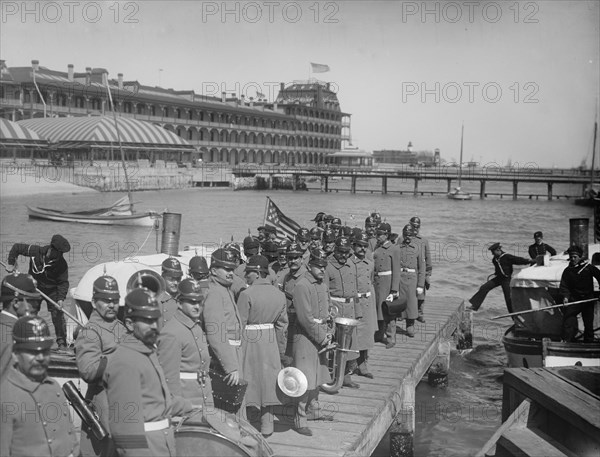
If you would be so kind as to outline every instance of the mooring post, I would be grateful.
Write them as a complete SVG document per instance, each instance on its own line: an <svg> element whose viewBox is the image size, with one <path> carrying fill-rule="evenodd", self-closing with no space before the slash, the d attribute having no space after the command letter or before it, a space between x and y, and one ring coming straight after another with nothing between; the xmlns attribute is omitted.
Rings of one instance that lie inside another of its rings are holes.
<svg viewBox="0 0 600 457"><path fill-rule="evenodd" d="M513 193L512 198L513 200L517 200L518 192L518 181L514 180L513 183Z"/></svg>
<svg viewBox="0 0 600 457"><path fill-rule="evenodd" d="M450 179L447 179L447 192L450 193L451 191L451 187L452 179L448 178Z"/></svg>
<svg viewBox="0 0 600 457"><path fill-rule="evenodd" d="M549 182L547 183L548 193L548 199L550 202L553 198L553 194L552 196L553 190L553 183Z"/></svg>
<svg viewBox="0 0 600 457"><path fill-rule="evenodd" d="M352 176L351 179L351 193L354 194L356 193L356 184L357 178L356 176Z"/></svg>
<svg viewBox="0 0 600 457"><path fill-rule="evenodd" d="M407 378L403 381L400 393L400 408L389 429L390 443L390 457L414 457L414 451L415 412L415 399L416 383L414 378Z"/></svg>
<svg viewBox="0 0 600 457"><path fill-rule="evenodd" d="M327 177L323 176L320 177L321 188L321 192L327 192Z"/></svg>
<svg viewBox="0 0 600 457"><path fill-rule="evenodd" d="M418 194L418 183L419 179L417 178L415 178L414 183L414 188L413 195L416 197Z"/></svg>
<svg viewBox="0 0 600 457"><path fill-rule="evenodd" d="M274 175L270 174L268 176L268 189L271 190L273 189L273 176Z"/></svg>
<svg viewBox="0 0 600 457"><path fill-rule="evenodd" d="M468 302L463 302L463 303L460 309L459 314L460 321L458 324L455 334L455 338L456 348L459 350L472 349L473 343L473 326L472 311L468 311L464 308Z"/></svg>
<svg viewBox="0 0 600 457"><path fill-rule="evenodd" d="M383 176L382 179L382 194L387 194L387 176Z"/></svg>
<svg viewBox="0 0 600 457"><path fill-rule="evenodd" d="M486 181L482 179L481 181L480 179L480 199L485 199L485 191Z"/></svg>
<svg viewBox="0 0 600 457"><path fill-rule="evenodd" d="M297 189L297 183L298 175L294 174L292 174L292 187L293 191L296 191Z"/></svg>
<svg viewBox="0 0 600 457"><path fill-rule="evenodd" d="M434 387L447 387L448 383L448 376L450 364L451 342L449 341L443 341L438 344L438 353L428 371L428 384Z"/></svg>

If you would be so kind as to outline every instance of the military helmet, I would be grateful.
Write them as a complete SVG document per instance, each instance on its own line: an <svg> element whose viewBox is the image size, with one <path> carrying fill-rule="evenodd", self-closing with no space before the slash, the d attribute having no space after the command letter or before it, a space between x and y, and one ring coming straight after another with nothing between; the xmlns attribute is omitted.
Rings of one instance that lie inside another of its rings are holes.
<svg viewBox="0 0 600 457"><path fill-rule="evenodd" d="M404 237L407 236L414 236L414 230L412 225L408 224L403 227L402 233Z"/></svg>
<svg viewBox="0 0 600 457"><path fill-rule="evenodd" d="M352 227L348 226L342 226L340 230L340 234L343 236L349 237L352 235L353 231Z"/></svg>
<svg viewBox="0 0 600 457"><path fill-rule="evenodd" d="M278 245L278 253L281 254L286 254L287 252L288 247L291 243L291 241L287 239L284 239L280 241Z"/></svg>
<svg viewBox="0 0 600 457"><path fill-rule="evenodd" d="M302 256L305 251L304 251L298 243L294 242L288 246L287 251L286 253L288 257L297 256Z"/></svg>
<svg viewBox="0 0 600 457"><path fill-rule="evenodd" d="M244 250L245 251L253 249L257 249L261 246L260 245L259 241L255 238L251 236L246 236L248 237L244 238L243 244Z"/></svg>
<svg viewBox="0 0 600 457"><path fill-rule="evenodd" d="M368 216L365 220L365 227L370 226L374 226L375 228L378 224L377 220L372 216Z"/></svg>
<svg viewBox="0 0 600 457"><path fill-rule="evenodd" d="M314 227L310 229L310 239L313 240L320 240L322 239L323 229L319 227Z"/></svg>
<svg viewBox="0 0 600 457"><path fill-rule="evenodd" d="M335 217L332 215L326 215L323 217L323 221L327 223L331 223L331 222Z"/></svg>
<svg viewBox="0 0 600 457"><path fill-rule="evenodd" d="M251 256L248 260L246 264L246 272L251 271L268 273L268 269L269 263L268 259L262 255L254 255L256 256Z"/></svg>
<svg viewBox="0 0 600 457"><path fill-rule="evenodd" d="M120 295L117 281L112 276L104 275L96 279L93 284L93 293L92 298L95 299L112 300L117 301L120 299Z"/></svg>
<svg viewBox="0 0 600 457"><path fill-rule="evenodd" d="M206 295L206 287L208 287L208 281L198 281L192 278L186 278L181 281L178 285L178 291L177 300L186 300L194 302L202 302Z"/></svg>
<svg viewBox="0 0 600 457"><path fill-rule="evenodd" d="M351 250L351 246L350 239L347 237L344 236L337 238L335 244L335 250L339 252L348 252Z"/></svg>
<svg viewBox="0 0 600 457"><path fill-rule="evenodd" d="M190 259L189 266L189 273L208 274L209 270L206 258L202 256L195 256Z"/></svg>
<svg viewBox="0 0 600 457"><path fill-rule="evenodd" d="M314 219L312 220L315 222L321 222L323 219L325 215L325 213L323 212L318 212Z"/></svg>
<svg viewBox="0 0 600 457"><path fill-rule="evenodd" d="M411 218L409 222L411 226L418 228L420 228L421 224L421 221L419 217L417 216L415 216Z"/></svg>
<svg viewBox="0 0 600 457"><path fill-rule="evenodd" d="M365 247L369 245L369 240L368 235L364 232L361 231L360 233L355 233L353 240L354 244L357 245L361 246L365 246Z"/></svg>
<svg viewBox="0 0 600 457"><path fill-rule="evenodd" d="M376 232L383 233L391 233L391 225L387 223L383 222L384 223L380 223L377 227Z"/></svg>
<svg viewBox="0 0 600 457"><path fill-rule="evenodd" d="M2 280L1 287L1 301L10 301L15 298L22 298L41 299L41 295L37 288L36 280L31 275L20 273L15 272L15 273L8 275Z"/></svg>
<svg viewBox="0 0 600 457"><path fill-rule="evenodd" d="M211 268L224 268L234 270L238 265L234 253L230 250L221 248L214 251L211 256Z"/></svg>
<svg viewBox="0 0 600 457"><path fill-rule="evenodd" d="M278 255L279 245L277 242L270 241L266 241L268 242L263 243L262 251L262 255L268 257L275 257Z"/></svg>
<svg viewBox="0 0 600 457"><path fill-rule="evenodd" d="M46 322L42 318L35 316L23 316L16 321L13 327L13 348L16 350L33 350L40 351L49 349L52 347L54 340L51 336L49 327Z"/></svg>
<svg viewBox="0 0 600 457"><path fill-rule="evenodd" d="M162 276L165 277L175 278L177 279L182 277L183 273L180 262L176 259L172 257L169 257L162 262Z"/></svg>
<svg viewBox="0 0 600 457"><path fill-rule="evenodd" d="M240 261L238 260L241 259L241 250L240 246L236 243L235 242L226 243L223 249L231 251L236 258L236 261Z"/></svg>
<svg viewBox="0 0 600 457"><path fill-rule="evenodd" d="M309 264L313 264L322 267L326 267L328 262L327 254L324 250L320 249L312 249L310 252Z"/></svg>
<svg viewBox="0 0 600 457"><path fill-rule="evenodd" d="M382 219L380 213L378 212L373 212L369 215L374 218L374 220L378 223L380 223Z"/></svg>
<svg viewBox="0 0 600 457"><path fill-rule="evenodd" d="M331 221L331 226L340 227L342 226L342 223L340 218L334 217Z"/></svg>
<svg viewBox="0 0 600 457"><path fill-rule="evenodd" d="M136 288L129 292L125 298L125 317L153 319L158 319L161 317L162 313L155 295L151 292L144 288Z"/></svg>
<svg viewBox="0 0 600 457"><path fill-rule="evenodd" d="M331 228L327 228L324 232L322 238L323 242L326 243L330 243L335 241L337 235L335 231Z"/></svg>
<svg viewBox="0 0 600 457"><path fill-rule="evenodd" d="M297 231L296 236L297 240L301 242L306 242L310 241L310 237L309 230L306 228L301 228Z"/></svg>

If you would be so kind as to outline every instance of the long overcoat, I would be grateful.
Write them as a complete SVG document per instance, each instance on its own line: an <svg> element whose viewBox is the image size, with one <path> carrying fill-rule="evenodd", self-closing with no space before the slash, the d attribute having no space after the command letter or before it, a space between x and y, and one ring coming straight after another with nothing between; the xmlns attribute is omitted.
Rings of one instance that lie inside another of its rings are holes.
<svg viewBox="0 0 600 457"><path fill-rule="evenodd" d="M357 328L357 350L366 350L371 349L374 345L374 334L377 329L377 312L375 304L375 293L373 285L373 276L374 262L366 257L362 259L354 256L350 259L355 263L357 271L357 289L359 297L359 302L361 306L363 315Z"/></svg>
<svg viewBox="0 0 600 457"><path fill-rule="evenodd" d="M382 308L383 303L392 290L398 291L400 276L400 262L398 246L389 240L384 243L375 249L373 256L374 260L374 283L376 304L377 316L377 320L384 320ZM391 271L391 275L387 273Z"/></svg>

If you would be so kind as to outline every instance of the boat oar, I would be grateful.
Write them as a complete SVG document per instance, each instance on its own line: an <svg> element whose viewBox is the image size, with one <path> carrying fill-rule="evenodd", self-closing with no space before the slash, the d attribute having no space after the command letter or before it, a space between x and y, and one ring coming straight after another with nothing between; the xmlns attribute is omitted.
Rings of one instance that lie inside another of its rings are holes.
<svg viewBox="0 0 600 457"><path fill-rule="evenodd" d="M60 311L61 311L68 317L82 327L84 327L83 323L69 312L65 310L63 306L60 305L49 297L49 296L44 293L38 288L36 286L36 291L39 292L42 297L49 303L56 307ZM8 270L8 265L0 260L0 264L9 272L15 271L15 269L11 270L13 271ZM18 290L14 288L9 284L4 284L8 287L18 292Z"/></svg>
<svg viewBox="0 0 600 457"><path fill-rule="evenodd" d="M543 311L551 309L563 307L567 307L572 305L590 302L599 300L593 297L593 299L589 299L572 302L566 304L562 304L550 306L542 308L527 310L502 315L498 316L492 318L492 320L519 315L526 314L539 311Z"/></svg>

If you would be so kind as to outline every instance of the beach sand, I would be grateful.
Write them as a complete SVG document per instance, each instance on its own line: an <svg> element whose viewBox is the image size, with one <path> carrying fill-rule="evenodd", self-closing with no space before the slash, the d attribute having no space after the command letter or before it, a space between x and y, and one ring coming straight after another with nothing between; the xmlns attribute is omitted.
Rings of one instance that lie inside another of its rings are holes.
<svg viewBox="0 0 600 457"><path fill-rule="evenodd" d="M0 181L0 198L20 197L27 196L54 194L70 194L93 193L98 193L100 192L90 188L82 187L68 183L44 179L38 179L34 176L18 173L13 174L7 173L3 170Z"/></svg>

